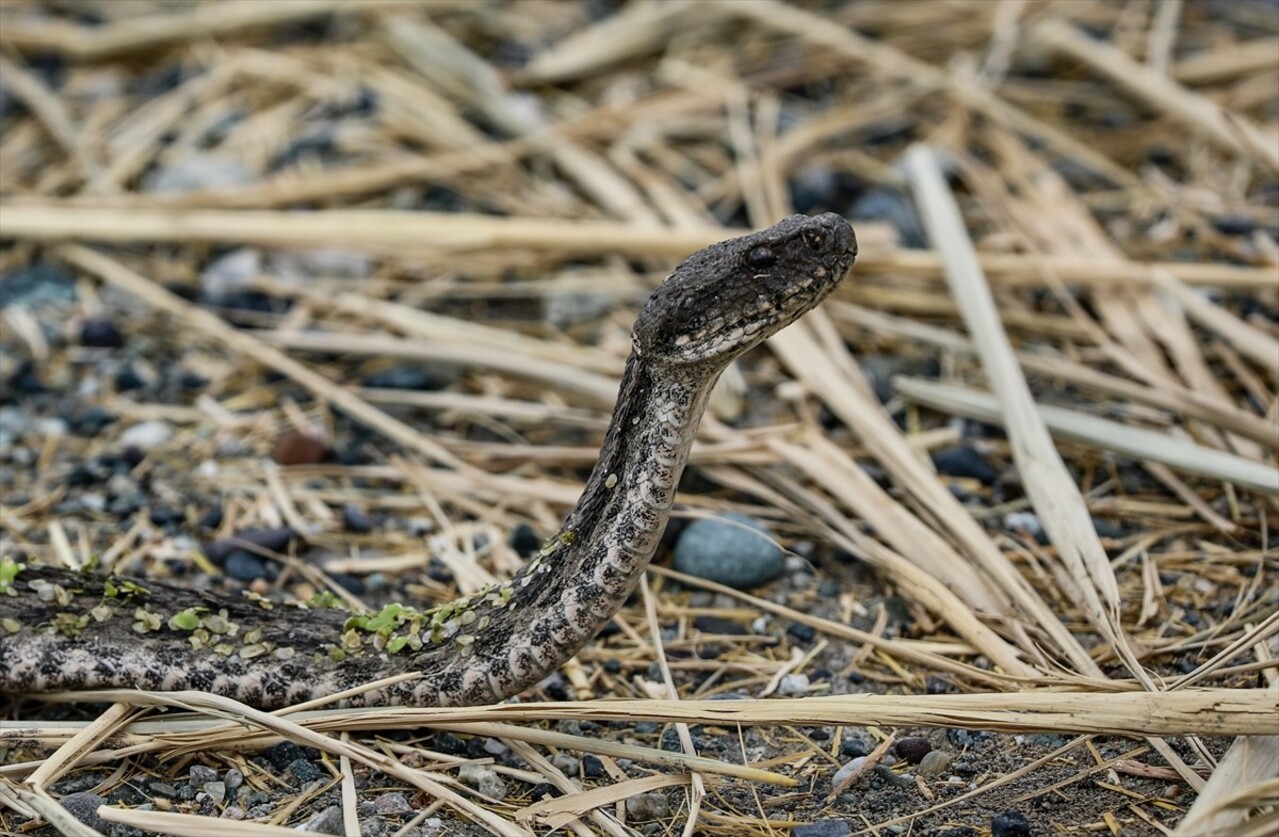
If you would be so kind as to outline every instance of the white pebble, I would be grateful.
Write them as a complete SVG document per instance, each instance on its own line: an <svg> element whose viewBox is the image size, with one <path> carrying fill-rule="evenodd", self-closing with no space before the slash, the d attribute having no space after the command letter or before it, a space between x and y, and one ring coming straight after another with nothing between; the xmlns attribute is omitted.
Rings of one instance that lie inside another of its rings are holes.
<svg viewBox="0 0 1279 837"><path fill-rule="evenodd" d="M172 435L172 428L166 423L159 421L145 421L130 427L121 434L120 443L123 448L133 446L145 451L149 451L160 446L169 440Z"/></svg>
<svg viewBox="0 0 1279 837"><path fill-rule="evenodd" d="M801 696L807 694L810 688L810 682L808 676L803 674L788 674L783 677L780 683L777 691L779 695L786 696Z"/></svg>

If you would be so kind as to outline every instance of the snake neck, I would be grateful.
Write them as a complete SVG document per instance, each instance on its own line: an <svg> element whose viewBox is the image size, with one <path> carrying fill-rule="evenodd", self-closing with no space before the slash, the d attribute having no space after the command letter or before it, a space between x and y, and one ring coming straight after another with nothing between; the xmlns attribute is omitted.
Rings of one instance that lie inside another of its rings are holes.
<svg viewBox="0 0 1279 837"><path fill-rule="evenodd" d="M505 586L512 593L503 619L494 619L485 633L476 635L470 657L474 672L487 671L488 677L473 672L457 696L443 695L440 702L470 702L484 687L496 696L517 693L566 661L617 612L632 592L659 544L698 423L719 371L679 371L646 362L634 353L627 362L614 412L596 464L578 502L558 534Z"/></svg>

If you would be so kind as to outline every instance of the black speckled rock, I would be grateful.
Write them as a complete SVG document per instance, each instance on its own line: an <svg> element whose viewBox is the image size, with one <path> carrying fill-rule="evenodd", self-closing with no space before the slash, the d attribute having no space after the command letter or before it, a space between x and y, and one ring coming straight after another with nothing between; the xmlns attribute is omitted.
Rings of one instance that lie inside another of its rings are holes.
<svg viewBox="0 0 1279 837"><path fill-rule="evenodd" d="M1009 810L995 816L991 822L991 837L1029 837L1032 833L1031 824L1023 813L1013 810Z"/></svg>

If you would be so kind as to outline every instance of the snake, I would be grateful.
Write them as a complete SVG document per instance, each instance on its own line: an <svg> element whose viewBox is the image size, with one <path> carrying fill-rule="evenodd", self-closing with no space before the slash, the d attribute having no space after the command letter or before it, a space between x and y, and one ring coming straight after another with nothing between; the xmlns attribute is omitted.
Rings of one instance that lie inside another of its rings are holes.
<svg viewBox="0 0 1279 837"><path fill-rule="evenodd" d="M712 244L686 258L654 289L637 316L619 390L596 463L575 506L558 531L508 579L433 608L419 608L396 602L375 610L351 609L333 596L286 602L246 591L194 590L163 581L0 558L0 691L27 694L114 688L171 691L195 690L228 697L265 710L325 698L346 706L474 706L500 702L539 682L575 655L623 607L658 548L695 435L713 386L730 362L813 309L842 281L858 254L854 230L840 214L790 215L768 229Z"/></svg>

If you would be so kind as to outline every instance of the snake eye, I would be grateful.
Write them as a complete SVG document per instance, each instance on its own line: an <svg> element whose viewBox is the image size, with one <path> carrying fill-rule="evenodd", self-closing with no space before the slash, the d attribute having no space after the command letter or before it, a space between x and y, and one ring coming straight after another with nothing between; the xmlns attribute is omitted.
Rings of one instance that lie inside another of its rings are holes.
<svg viewBox="0 0 1279 837"><path fill-rule="evenodd" d="M816 230L805 233L805 239L814 249L823 250L829 245L829 234L824 230Z"/></svg>
<svg viewBox="0 0 1279 837"><path fill-rule="evenodd" d="M751 267L758 269L765 269L774 265L778 259L775 254L768 246L760 246L751 250L748 255L747 260Z"/></svg>

